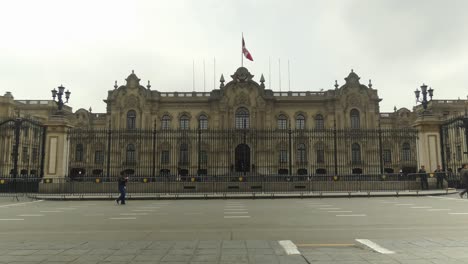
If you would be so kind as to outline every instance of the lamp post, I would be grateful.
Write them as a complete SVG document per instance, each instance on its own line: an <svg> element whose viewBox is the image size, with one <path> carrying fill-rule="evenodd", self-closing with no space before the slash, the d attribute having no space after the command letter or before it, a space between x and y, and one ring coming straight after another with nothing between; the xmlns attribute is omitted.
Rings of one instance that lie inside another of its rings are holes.
<svg viewBox="0 0 468 264"><path fill-rule="evenodd" d="M420 92L417 88L414 92L416 97L416 103L419 102L421 103L425 111L427 108L428 103L431 99L432 100L434 90L431 88L427 89L427 85L423 84L420 88L421 88L421 90ZM422 92L422 99L420 99L420 95ZM427 94L430 98L428 102Z"/></svg>
<svg viewBox="0 0 468 264"><path fill-rule="evenodd" d="M51 90L53 99L55 101L56 96L58 100L57 102L58 108L59 111L63 109L63 106L66 102L67 104L70 97L71 92L68 90L65 92L64 91L65 89L66 88L61 85L58 87L58 91L54 88L55 89ZM62 99L62 98L65 93L65 97L66 100L65 103Z"/></svg>

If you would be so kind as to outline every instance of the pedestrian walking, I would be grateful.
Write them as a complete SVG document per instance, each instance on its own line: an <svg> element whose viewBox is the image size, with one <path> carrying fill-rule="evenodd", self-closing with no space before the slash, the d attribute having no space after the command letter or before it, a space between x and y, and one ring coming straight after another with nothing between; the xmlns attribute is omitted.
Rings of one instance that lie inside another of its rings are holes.
<svg viewBox="0 0 468 264"><path fill-rule="evenodd" d="M464 164L462 169L460 171L461 180L463 184L465 189L461 192L459 194L462 199L463 197L463 195L468 192L468 163L466 164Z"/></svg>
<svg viewBox="0 0 468 264"><path fill-rule="evenodd" d="M424 164L423 164L418 172L420 176L421 188L422 190L426 189L427 191L428 187L428 179Z"/></svg>
<svg viewBox="0 0 468 264"><path fill-rule="evenodd" d="M443 181L445 177L445 170L444 172L439 164L434 172L437 180L436 188L439 189L443 189Z"/></svg>
<svg viewBox="0 0 468 264"><path fill-rule="evenodd" d="M128 177L123 177L123 176L118 179L118 187L120 194L120 195L117 200L116 198L116 203L119 204L119 201L122 205L126 204L125 200L126 192L126 185L128 181Z"/></svg>

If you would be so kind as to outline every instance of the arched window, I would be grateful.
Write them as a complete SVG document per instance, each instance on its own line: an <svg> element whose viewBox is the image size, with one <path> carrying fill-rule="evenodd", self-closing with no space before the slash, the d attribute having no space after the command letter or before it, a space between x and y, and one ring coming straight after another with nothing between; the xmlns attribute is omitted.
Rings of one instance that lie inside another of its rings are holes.
<svg viewBox="0 0 468 264"><path fill-rule="evenodd" d="M315 128L318 129L322 129L326 128L324 126L324 119L322 115L321 114L317 114L315 117Z"/></svg>
<svg viewBox="0 0 468 264"><path fill-rule="evenodd" d="M320 142L316 146L316 162L319 163L324 163L325 161L324 148L324 144Z"/></svg>
<svg viewBox="0 0 468 264"><path fill-rule="evenodd" d="M357 143L353 143L352 146L352 164L360 164L361 162L361 148L359 144Z"/></svg>
<svg viewBox="0 0 468 264"><path fill-rule="evenodd" d="M77 144L76 147L75 157L75 161L80 162L82 162L84 157L84 151L83 144L79 143L81 144Z"/></svg>
<svg viewBox="0 0 468 264"><path fill-rule="evenodd" d="M297 152L297 162L302 163L306 163L306 145L303 143L302 143L298 145Z"/></svg>
<svg viewBox="0 0 468 264"><path fill-rule="evenodd" d="M357 109L353 109L350 111L350 115L351 127L353 129L359 129L360 127L360 114L358 110Z"/></svg>
<svg viewBox="0 0 468 264"><path fill-rule="evenodd" d="M406 143L403 143L402 148L402 160L405 161L411 161L411 151L410 144L408 142L404 142Z"/></svg>
<svg viewBox="0 0 468 264"><path fill-rule="evenodd" d="M129 163L134 163L136 162L135 151L135 145L131 144L128 144L126 150L126 162Z"/></svg>
<svg viewBox="0 0 468 264"><path fill-rule="evenodd" d="M281 114L282 115L279 115L278 119L277 123L278 121L278 129L287 129L287 117L285 115Z"/></svg>
<svg viewBox="0 0 468 264"><path fill-rule="evenodd" d="M244 129L249 128L249 112L247 108L242 107L238 109L237 108L235 119L235 125L237 129Z"/></svg>
<svg viewBox="0 0 468 264"><path fill-rule="evenodd" d="M208 119L206 115L200 115L199 118L199 129L205 130L208 129Z"/></svg>
<svg viewBox="0 0 468 264"><path fill-rule="evenodd" d="M165 114L162 118L162 129L170 129L170 124L171 120L170 116L166 115Z"/></svg>
<svg viewBox="0 0 468 264"><path fill-rule="evenodd" d="M127 112L127 129L135 129L136 127L136 112L133 110L131 110Z"/></svg>
<svg viewBox="0 0 468 264"><path fill-rule="evenodd" d="M185 130L189 129L189 117L186 115L182 115L180 118L180 129Z"/></svg>
<svg viewBox="0 0 468 264"><path fill-rule="evenodd" d="M186 143L182 143L180 146L180 157L179 161L180 165L188 165L189 161L188 144Z"/></svg>
<svg viewBox="0 0 468 264"><path fill-rule="evenodd" d="M304 115L300 114L298 116L297 114L296 121L296 129L305 129L305 119Z"/></svg>

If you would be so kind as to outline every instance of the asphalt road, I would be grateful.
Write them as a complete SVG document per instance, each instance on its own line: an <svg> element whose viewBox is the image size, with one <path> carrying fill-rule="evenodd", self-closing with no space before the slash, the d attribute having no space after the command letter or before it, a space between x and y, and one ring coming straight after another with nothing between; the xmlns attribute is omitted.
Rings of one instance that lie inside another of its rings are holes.
<svg viewBox="0 0 468 264"><path fill-rule="evenodd" d="M404 251L404 247L398 247L408 241L442 241L455 243L468 243L468 199L460 199L457 195L428 197L289 199L255 199L211 200L168 200L128 201L127 205L119 205L111 201L45 201L25 200L15 201L10 198L0 198L0 243L25 242L43 242L66 241L71 243L84 241L109 242L122 240L131 241L275 241L290 240L304 252L309 252L313 248L330 248L335 252L342 248L360 245L355 239L367 239ZM459 257L468 259L468 251L464 250Z"/></svg>

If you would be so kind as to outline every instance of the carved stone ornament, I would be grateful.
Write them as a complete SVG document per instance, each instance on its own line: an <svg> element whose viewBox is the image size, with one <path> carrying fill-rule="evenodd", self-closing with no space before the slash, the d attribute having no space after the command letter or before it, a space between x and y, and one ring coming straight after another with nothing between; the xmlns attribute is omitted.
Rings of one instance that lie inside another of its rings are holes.
<svg viewBox="0 0 468 264"><path fill-rule="evenodd" d="M240 93L236 96L235 101L234 100L235 105L250 105L250 100L247 94L246 94L242 92Z"/></svg>
<svg viewBox="0 0 468 264"><path fill-rule="evenodd" d="M244 67L239 67L236 72L232 75L230 76L232 77L234 81L242 83L242 82L246 82L251 81L254 76Z"/></svg>
<svg viewBox="0 0 468 264"><path fill-rule="evenodd" d="M132 95L130 96L126 99L125 106L130 108L137 107L138 105L138 98Z"/></svg>
<svg viewBox="0 0 468 264"><path fill-rule="evenodd" d="M351 107L357 107L361 106L361 99L356 94L352 94L348 96L347 101L347 105Z"/></svg>

